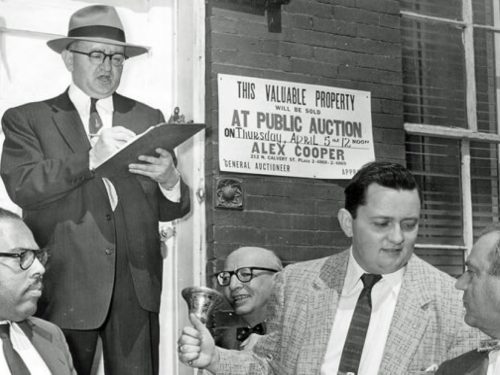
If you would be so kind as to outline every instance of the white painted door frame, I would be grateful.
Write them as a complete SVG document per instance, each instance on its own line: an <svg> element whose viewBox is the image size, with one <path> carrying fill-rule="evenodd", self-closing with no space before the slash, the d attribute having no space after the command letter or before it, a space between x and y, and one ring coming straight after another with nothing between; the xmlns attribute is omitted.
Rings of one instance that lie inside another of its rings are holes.
<svg viewBox="0 0 500 375"><path fill-rule="evenodd" d="M101 3L116 6L124 24L128 41L137 44L147 45L152 48L148 54L127 61L119 92L161 109L168 119L175 106L179 106L186 119L199 123L204 123L205 72L205 0L104 0L97 2L82 0L1 0L0 5L0 117L7 108L31 101L45 99L58 94L66 88L70 80L60 57L44 44L56 34L66 34L70 15L77 9L95 3ZM180 172L191 189L192 210L188 216L170 225L177 235L167 240L160 321L161 328L160 361L160 375L193 374L193 370L179 363L176 354L176 341L183 326L187 325L187 311L179 291L187 286L204 284L206 243L205 228L204 175L204 131L181 146L177 151ZM19 210L9 199L0 183L0 206Z"/></svg>

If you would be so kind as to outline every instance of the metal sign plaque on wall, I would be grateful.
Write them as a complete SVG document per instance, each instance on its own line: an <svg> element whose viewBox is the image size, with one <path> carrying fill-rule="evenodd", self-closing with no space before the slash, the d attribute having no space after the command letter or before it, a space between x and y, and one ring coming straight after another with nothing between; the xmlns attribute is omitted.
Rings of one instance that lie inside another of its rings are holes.
<svg viewBox="0 0 500 375"><path fill-rule="evenodd" d="M219 74L218 79L219 139L219 162L221 171L241 173L327 179L350 179L362 165L374 159L374 152L371 117L370 92L249 77Z"/></svg>

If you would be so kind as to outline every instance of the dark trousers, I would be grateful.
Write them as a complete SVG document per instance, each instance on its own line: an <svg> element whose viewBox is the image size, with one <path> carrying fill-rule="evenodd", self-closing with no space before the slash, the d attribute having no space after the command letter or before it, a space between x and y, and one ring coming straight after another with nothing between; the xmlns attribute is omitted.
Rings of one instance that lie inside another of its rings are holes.
<svg viewBox="0 0 500 375"><path fill-rule="evenodd" d="M140 307L134 287L128 261L126 234L116 231L116 261L115 282L112 299L108 315L103 325L97 330L73 330L63 329L70 350L73 358L75 369L79 375L90 375L97 344L97 337L102 338L105 375L158 375L159 339L159 323L158 314L147 311ZM117 228L125 228L123 221L123 214L120 201L115 211L115 224ZM90 305L93 301L88 301Z"/></svg>

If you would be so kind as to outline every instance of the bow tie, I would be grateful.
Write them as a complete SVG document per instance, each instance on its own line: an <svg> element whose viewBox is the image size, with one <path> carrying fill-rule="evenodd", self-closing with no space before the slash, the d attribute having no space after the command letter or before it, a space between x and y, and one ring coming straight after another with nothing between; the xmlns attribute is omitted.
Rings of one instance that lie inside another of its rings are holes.
<svg viewBox="0 0 500 375"><path fill-rule="evenodd" d="M480 340L480 345L477 350L479 352L487 352L500 349L500 340L496 339L489 339L485 340Z"/></svg>
<svg viewBox="0 0 500 375"><path fill-rule="evenodd" d="M255 333L260 335L264 335L266 332L266 327L265 323L260 323L252 327L243 327L237 328L236 336L238 341L242 342L246 340L250 335L250 334Z"/></svg>

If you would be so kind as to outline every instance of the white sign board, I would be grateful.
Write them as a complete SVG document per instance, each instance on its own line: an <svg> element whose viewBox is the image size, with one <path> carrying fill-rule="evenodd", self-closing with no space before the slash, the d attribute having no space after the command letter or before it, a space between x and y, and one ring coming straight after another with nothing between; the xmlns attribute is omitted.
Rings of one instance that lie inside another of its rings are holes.
<svg viewBox="0 0 500 375"><path fill-rule="evenodd" d="M371 117L370 92L249 77L218 74L219 126L219 156L220 170L229 172L297 177L329 179L350 179L363 164L374 160L374 152Z"/></svg>

